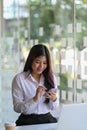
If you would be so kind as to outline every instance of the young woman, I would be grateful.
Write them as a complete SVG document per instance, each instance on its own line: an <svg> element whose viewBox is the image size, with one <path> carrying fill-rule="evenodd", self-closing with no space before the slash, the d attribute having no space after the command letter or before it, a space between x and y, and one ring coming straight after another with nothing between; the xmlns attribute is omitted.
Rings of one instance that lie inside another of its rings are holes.
<svg viewBox="0 0 87 130"><path fill-rule="evenodd" d="M15 76L12 82L12 93L14 110L18 113L21 113L19 117L16 122L17 127L18 126L25 125L38 124L49 123L53 123L57 122L57 119L51 115L50 110L56 109L57 106L58 108L59 103L57 86L57 82L55 77L52 71L50 54L48 49L45 45L39 44L34 46L33 46L30 51L27 59L25 64L23 72L20 73Z"/></svg>

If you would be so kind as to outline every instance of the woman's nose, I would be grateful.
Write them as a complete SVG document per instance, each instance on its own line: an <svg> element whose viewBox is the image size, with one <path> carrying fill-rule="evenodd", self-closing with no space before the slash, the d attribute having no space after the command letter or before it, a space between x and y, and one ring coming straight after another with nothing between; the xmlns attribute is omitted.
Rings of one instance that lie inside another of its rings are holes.
<svg viewBox="0 0 87 130"><path fill-rule="evenodd" d="M40 67L43 67L43 63L40 63Z"/></svg>

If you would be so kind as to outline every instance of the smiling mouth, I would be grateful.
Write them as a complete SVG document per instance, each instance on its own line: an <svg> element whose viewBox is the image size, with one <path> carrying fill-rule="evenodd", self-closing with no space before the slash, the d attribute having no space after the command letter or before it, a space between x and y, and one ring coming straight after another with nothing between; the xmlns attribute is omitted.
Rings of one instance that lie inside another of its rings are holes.
<svg viewBox="0 0 87 130"><path fill-rule="evenodd" d="M38 72L42 72L44 70L40 69L37 69Z"/></svg>
<svg viewBox="0 0 87 130"><path fill-rule="evenodd" d="M40 72L42 72L42 70L37 70Z"/></svg>

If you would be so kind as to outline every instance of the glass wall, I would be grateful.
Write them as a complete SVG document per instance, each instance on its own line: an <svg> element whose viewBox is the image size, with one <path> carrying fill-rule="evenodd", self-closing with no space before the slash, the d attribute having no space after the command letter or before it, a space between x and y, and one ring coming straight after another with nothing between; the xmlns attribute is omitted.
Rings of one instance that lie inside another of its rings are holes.
<svg viewBox="0 0 87 130"><path fill-rule="evenodd" d="M0 107L0 126L1 124L0 130L4 129L3 126L4 122L9 121L13 122L17 119L18 114L13 111L11 92L11 86L12 80L16 73L22 71L27 55L29 51L32 46L39 43L44 44L50 49L54 72L58 81L59 95L61 103L76 103L87 102L87 24L86 20L87 16L87 5L86 0L59 0L42 0L44 1L38 0L7 0L1 0L0 3L0 55Z"/></svg>

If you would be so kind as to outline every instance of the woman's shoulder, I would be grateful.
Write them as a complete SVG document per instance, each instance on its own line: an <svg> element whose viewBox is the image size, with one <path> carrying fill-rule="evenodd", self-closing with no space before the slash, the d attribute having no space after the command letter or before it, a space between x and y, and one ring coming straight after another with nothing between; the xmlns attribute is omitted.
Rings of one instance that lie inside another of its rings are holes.
<svg viewBox="0 0 87 130"><path fill-rule="evenodd" d="M14 76L13 81L14 79L17 80L24 79L28 76L29 72L21 72L19 73L18 73Z"/></svg>
<svg viewBox="0 0 87 130"><path fill-rule="evenodd" d="M53 72L53 79L56 80L56 76Z"/></svg>
<svg viewBox="0 0 87 130"><path fill-rule="evenodd" d="M57 86L58 84L57 77L54 73L53 75L54 85Z"/></svg>

